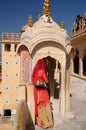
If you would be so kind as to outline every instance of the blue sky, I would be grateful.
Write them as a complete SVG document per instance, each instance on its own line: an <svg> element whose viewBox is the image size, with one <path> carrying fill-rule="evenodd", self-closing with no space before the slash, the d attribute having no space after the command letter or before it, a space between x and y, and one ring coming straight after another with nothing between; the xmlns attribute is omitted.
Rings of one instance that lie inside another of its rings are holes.
<svg viewBox="0 0 86 130"><path fill-rule="evenodd" d="M20 32L22 26L26 24L29 16L30 15L32 14L33 20L33 24L38 18L39 13L41 15L43 4L44 0L0 0L0 40L1 38L1 33L4 32ZM79 14L79 15L83 16L84 12L86 12L86 0L54 0L50 0L50 7L51 15L52 19L58 23L59 24L62 22L60 21L64 21L65 25L65 28L70 36L71 36L71 29L72 25L75 20L77 15Z"/></svg>

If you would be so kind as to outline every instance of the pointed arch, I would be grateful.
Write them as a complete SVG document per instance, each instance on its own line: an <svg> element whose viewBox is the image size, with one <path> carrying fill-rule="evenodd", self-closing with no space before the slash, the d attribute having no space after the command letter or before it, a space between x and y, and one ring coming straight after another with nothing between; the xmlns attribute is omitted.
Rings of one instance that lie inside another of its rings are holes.
<svg viewBox="0 0 86 130"><path fill-rule="evenodd" d="M21 45L18 50L18 52L17 52L20 57L20 82L24 84L30 83L31 81L31 74L32 66L31 68L32 64L32 61L31 56L29 52L29 50L25 45Z"/></svg>

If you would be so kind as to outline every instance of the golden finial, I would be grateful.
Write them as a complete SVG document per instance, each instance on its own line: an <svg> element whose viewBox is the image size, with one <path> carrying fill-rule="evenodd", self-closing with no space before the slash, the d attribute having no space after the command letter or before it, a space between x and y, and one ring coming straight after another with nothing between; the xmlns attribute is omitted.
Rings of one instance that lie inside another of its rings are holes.
<svg viewBox="0 0 86 130"><path fill-rule="evenodd" d="M48 0L44 0L43 10L42 11L42 15L47 14L51 13L50 12L50 1Z"/></svg>
<svg viewBox="0 0 86 130"><path fill-rule="evenodd" d="M60 26L63 30L64 28L64 22L62 21Z"/></svg>
<svg viewBox="0 0 86 130"><path fill-rule="evenodd" d="M50 11L48 14L48 21L50 24Z"/></svg>
<svg viewBox="0 0 86 130"><path fill-rule="evenodd" d="M28 19L28 23L27 23L29 27L32 27L33 26L32 21L32 16L30 15Z"/></svg>
<svg viewBox="0 0 86 130"><path fill-rule="evenodd" d="M38 16L38 21L40 18L40 13Z"/></svg>

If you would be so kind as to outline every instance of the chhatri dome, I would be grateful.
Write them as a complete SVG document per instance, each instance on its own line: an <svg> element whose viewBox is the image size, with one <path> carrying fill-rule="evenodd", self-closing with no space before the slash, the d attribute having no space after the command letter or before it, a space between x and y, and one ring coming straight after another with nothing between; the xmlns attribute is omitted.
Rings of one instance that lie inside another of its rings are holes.
<svg viewBox="0 0 86 130"><path fill-rule="evenodd" d="M68 36L67 32L64 28L64 22L61 23L61 25L58 25L50 16L50 4L49 0L44 0L43 8L42 13L42 14L34 24L32 22L32 16L29 17L28 20L27 24L24 26L23 26L21 30L22 34L21 39L23 43L24 38L27 38L28 39L30 44L32 44L36 43L41 40L41 41L45 39L47 41L51 40L52 42L52 40L61 44L64 46L68 44L69 44L70 40L69 36Z"/></svg>
<svg viewBox="0 0 86 130"><path fill-rule="evenodd" d="M35 65L39 59L43 59L45 63L46 72L48 79L48 86L50 102L52 103L53 109L53 113L54 125L56 126L55 122L58 122L58 115L64 117L68 117L70 113L70 60L70 38L67 33L67 32L64 28L64 22L62 21L61 25L59 25L51 18L50 7L50 1L48 0L44 0L42 12L41 16L39 16L37 21L34 24L33 21L32 16L30 15L25 26L22 27L21 32L21 39L15 40L18 35L16 34L15 36L12 32L11 37L11 38L7 37L10 36L10 35L7 34L5 38L3 36L2 41L2 73L1 92L0 99L2 99L2 101L0 107L0 111L5 117L9 115L13 115L12 118L14 115L13 121L15 118L14 127L11 125L13 128L9 130L11 130L15 128L13 127L21 129L31 125L36 126L35 125L35 113L34 92L34 85L31 80L32 79L32 75L33 69ZM22 121L19 125L19 120L23 120ZM21 111L25 111L23 112L21 114ZM73 66L73 62L71 62L72 64ZM20 34L19 37L20 39Z"/></svg>
<svg viewBox="0 0 86 130"><path fill-rule="evenodd" d="M64 22L62 21L61 25L59 25L51 18L50 11L50 1L48 0L44 0L43 8L42 11L42 15L38 17L38 20L34 23L33 24L32 16L29 16L28 20L26 25L22 27L21 32L22 33L21 37L21 41L17 48L17 53L20 54L21 63L23 64L22 67L22 74L23 76L26 74L23 74L25 69L23 67L25 63L25 59L28 60L28 65L27 65L30 71L29 73L28 70L25 72L28 72L30 76L29 75L29 80L30 82L31 71L32 71L35 64L38 60L43 58L45 61L45 62L47 61L46 65L48 77L49 79L49 84L50 98L51 102L55 97L55 88L54 81L58 82L59 80L60 82L60 95L59 99L60 101L59 108L56 109L59 109L59 113L63 116L65 115L65 112L69 111L69 90L68 92L70 86L69 83L69 69L70 65L69 58L70 60L69 53L71 48L70 43L70 38L67 33L67 32L64 28Z"/></svg>
<svg viewBox="0 0 86 130"><path fill-rule="evenodd" d="M24 71L25 70L24 66L26 62L26 68L27 76L29 73L29 80L27 77L27 80L31 81L31 75L33 68L35 64L38 60L43 58L45 60L46 64L47 72L49 80L49 84L50 98L51 102L55 97L55 88L54 81L58 82L59 80L60 88L60 95L59 99L60 101L59 108L56 109L59 109L59 113L63 116L65 115L65 112L69 111L69 91L65 91L68 90L69 90L69 67L70 66L69 57L70 48L71 48L69 44L70 44L70 38L67 33L67 32L64 28L64 22L62 21L61 25L59 25L51 18L50 13L50 1L48 0L44 0L43 8L42 11L42 15L38 17L38 20L34 23L33 24L32 16L29 16L28 20L26 25L22 27L21 31L22 35L21 36L21 41L19 45L18 43L17 49L17 53L19 54L21 61L22 66L21 70L22 79L23 79L25 74Z"/></svg>

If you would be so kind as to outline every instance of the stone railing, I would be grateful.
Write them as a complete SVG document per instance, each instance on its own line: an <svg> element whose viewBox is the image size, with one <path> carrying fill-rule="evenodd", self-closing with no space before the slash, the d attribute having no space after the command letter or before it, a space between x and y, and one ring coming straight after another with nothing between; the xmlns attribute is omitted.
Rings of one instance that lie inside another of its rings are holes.
<svg viewBox="0 0 86 130"><path fill-rule="evenodd" d="M85 33L86 31L86 21L82 20L84 19L82 18L77 22L75 22L72 26L72 37L76 36L82 33Z"/></svg>
<svg viewBox="0 0 86 130"><path fill-rule="evenodd" d="M2 35L2 41L7 41L5 40L10 41L20 41L21 33L7 33L3 32Z"/></svg>

